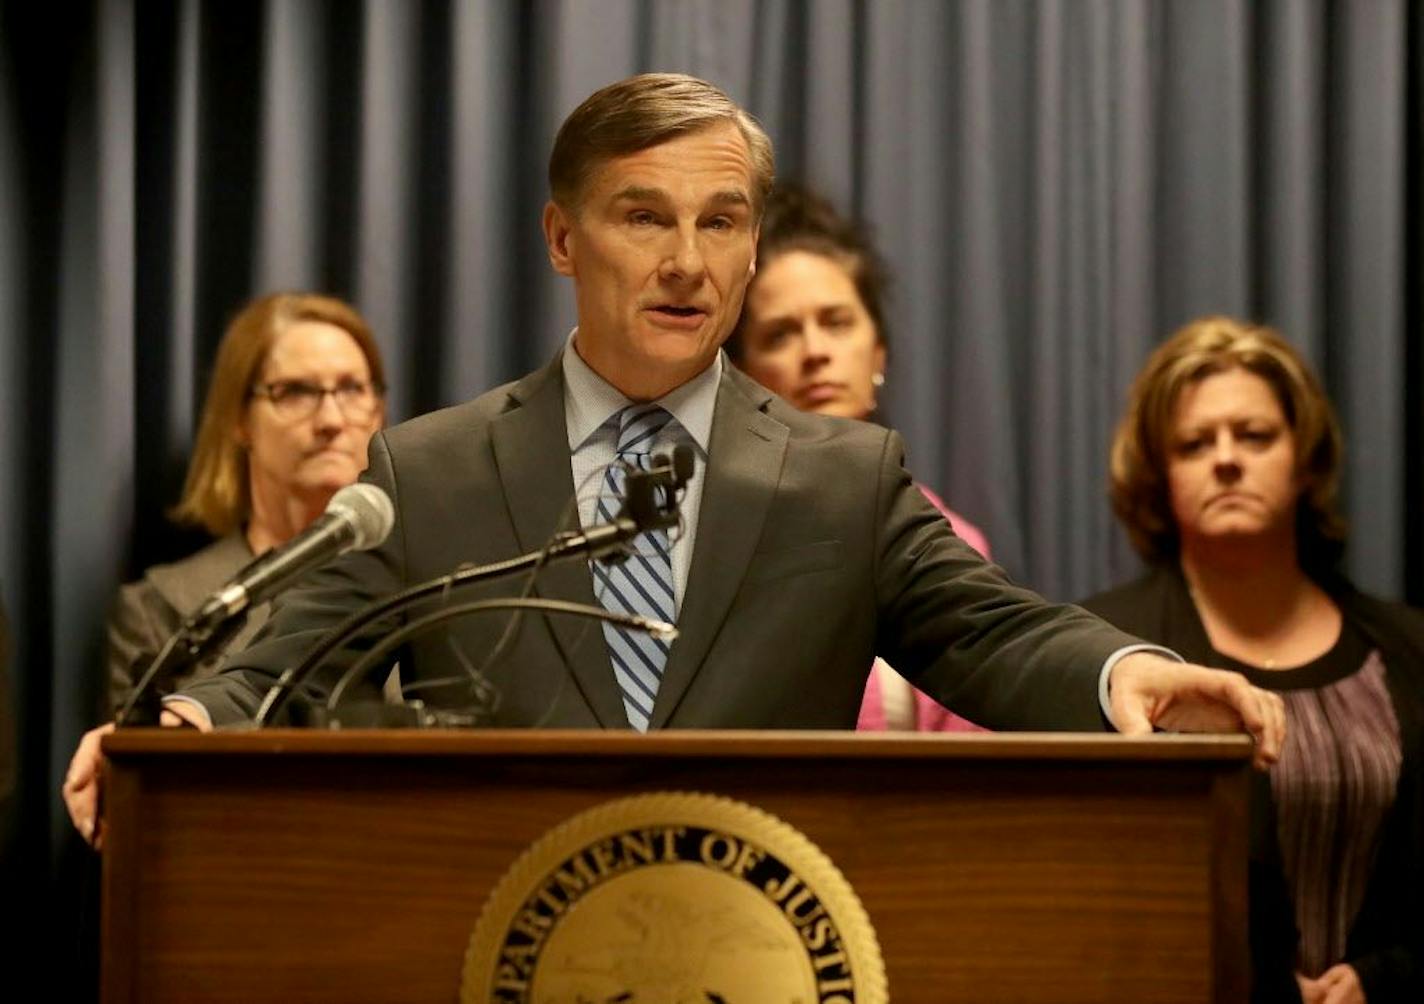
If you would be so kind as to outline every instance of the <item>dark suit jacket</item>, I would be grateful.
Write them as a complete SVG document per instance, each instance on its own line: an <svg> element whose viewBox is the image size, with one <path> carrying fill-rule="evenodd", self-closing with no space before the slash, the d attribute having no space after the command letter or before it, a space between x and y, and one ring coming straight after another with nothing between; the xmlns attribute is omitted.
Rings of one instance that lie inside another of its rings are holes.
<svg viewBox="0 0 1424 1004"><path fill-rule="evenodd" d="M695 549L671 652L650 727L853 728L872 658L879 653L928 693L973 719L998 728L1103 729L1095 684L1106 656L1134 640L1075 607L1053 605L1014 585L955 536L904 471L899 434L868 424L803 414L729 367L719 387ZM260 638L216 679L186 689L222 724L249 718L277 673L299 661L320 636L360 604L449 571L460 562L487 563L540 547L574 509L560 362L468 403L409 421L373 438L365 479L385 489L396 503L397 523L384 546L344 557L280 599ZM569 617L526 616L507 655L486 671L503 696L492 723L505 726L628 727L599 626ZM479 667L505 624L501 617L473 618L414 642L400 657L402 680L408 683L462 675L461 659ZM539 595L596 604L586 563L549 566L538 578ZM351 659L349 653L321 672L314 685L319 697ZM519 585L504 582L485 591L508 596Z"/></svg>
<svg viewBox="0 0 1424 1004"><path fill-rule="evenodd" d="M1340 576L1321 576L1320 583L1348 618L1381 654L1400 731L1403 759L1394 805L1387 817L1363 904L1348 934L1346 960L1357 970L1369 1004L1424 1001L1424 820L1424 633L1424 616L1419 611L1364 595ZM1271 789L1267 775L1257 773L1254 780L1251 877L1251 933L1254 974L1252 1001L1258 1004L1285 1004L1300 1000L1293 973L1298 936L1293 906L1282 875ZM1140 579L1085 601L1085 606L1119 626L1172 649L1188 660L1211 666L1217 658L1178 566L1158 565Z"/></svg>
<svg viewBox="0 0 1424 1004"><path fill-rule="evenodd" d="M242 533L232 532L178 562L153 566L138 580L120 587L108 624L109 712L116 714L127 700L135 684L172 635L212 592L221 587L254 557ZM262 604L247 611L242 625L220 651L186 669L172 681L169 688L178 688L194 680L217 673L223 652L244 648L267 618L268 604Z"/></svg>

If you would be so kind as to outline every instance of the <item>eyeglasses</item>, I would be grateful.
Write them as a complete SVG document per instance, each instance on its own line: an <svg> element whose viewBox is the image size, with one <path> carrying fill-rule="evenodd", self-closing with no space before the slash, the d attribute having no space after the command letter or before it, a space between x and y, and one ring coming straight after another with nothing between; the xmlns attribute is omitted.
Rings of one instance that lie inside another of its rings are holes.
<svg viewBox="0 0 1424 1004"><path fill-rule="evenodd" d="M278 416L285 420L296 421L309 418L317 413L326 395L330 394L345 417L350 420L363 420L371 418L378 408L384 388L372 382L352 379L345 379L329 387L301 380L279 381L253 385L251 395L269 400Z"/></svg>

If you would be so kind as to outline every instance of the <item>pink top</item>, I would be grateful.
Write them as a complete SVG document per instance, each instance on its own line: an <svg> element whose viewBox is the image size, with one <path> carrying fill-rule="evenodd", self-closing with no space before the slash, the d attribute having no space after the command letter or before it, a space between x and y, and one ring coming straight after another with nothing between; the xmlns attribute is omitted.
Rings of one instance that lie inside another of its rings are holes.
<svg viewBox="0 0 1424 1004"><path fill-rule="evenodd" d="M881 660L877 659L870 675L857 722L857 729L864 731L886 731L891 727L887 722L886 708L896 704L891 688L908 689L913 701L913 722L897 727L910 728L915 731L985 731L983 728L955 714L909 683ZM990 559L989 544L982 531L958 514L950 510L941 498L923 485L918 485L921 492L948 520L955 533L984 557Z"/></svg>

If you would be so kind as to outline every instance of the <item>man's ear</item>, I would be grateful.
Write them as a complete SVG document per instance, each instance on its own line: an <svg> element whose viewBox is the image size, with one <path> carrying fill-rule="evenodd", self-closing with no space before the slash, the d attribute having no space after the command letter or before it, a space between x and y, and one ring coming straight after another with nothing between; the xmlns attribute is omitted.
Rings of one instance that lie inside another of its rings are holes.
<svg viewBox="0 0 1424 1004"><path fill-rule="evenodd" d="M542 223L551 265L558 274L572 277L575 273L574 256L572 251L571 216L561 207L551 199L544 208Z"/></svg>

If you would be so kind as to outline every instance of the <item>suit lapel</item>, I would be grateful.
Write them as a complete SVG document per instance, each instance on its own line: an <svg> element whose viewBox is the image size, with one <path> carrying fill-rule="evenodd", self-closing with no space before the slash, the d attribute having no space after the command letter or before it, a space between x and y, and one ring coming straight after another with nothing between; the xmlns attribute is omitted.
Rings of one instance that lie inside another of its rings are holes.
<svg viewBox="0 0 1424 1004"><path fill-rule="evenodd" d="M490 427L499 478L521 551L530 551L544 545L566 515L565 528L578 526L577 511L570 511L573 495L561 362L557 357L554 363L519 382L510 392L516 406L495 420ZM628 722L600 630L581 619L569 617L547 617L556 643L585 699L605 728L627 728ZM549 565L539 573L537 594L597 606L586 562L570 559Z"/></svg>
<svg viewBox="0 0 1424 1004"><path fill-rule="evenodd" d="M701 667L734 601L750 563L779 480L788 434L787 428L760 410L772 395L729 368L721 381L708 449L708 458L693 556L678 622L679 636L672 646L650 720L650 728L665 727Z"/></svg>

